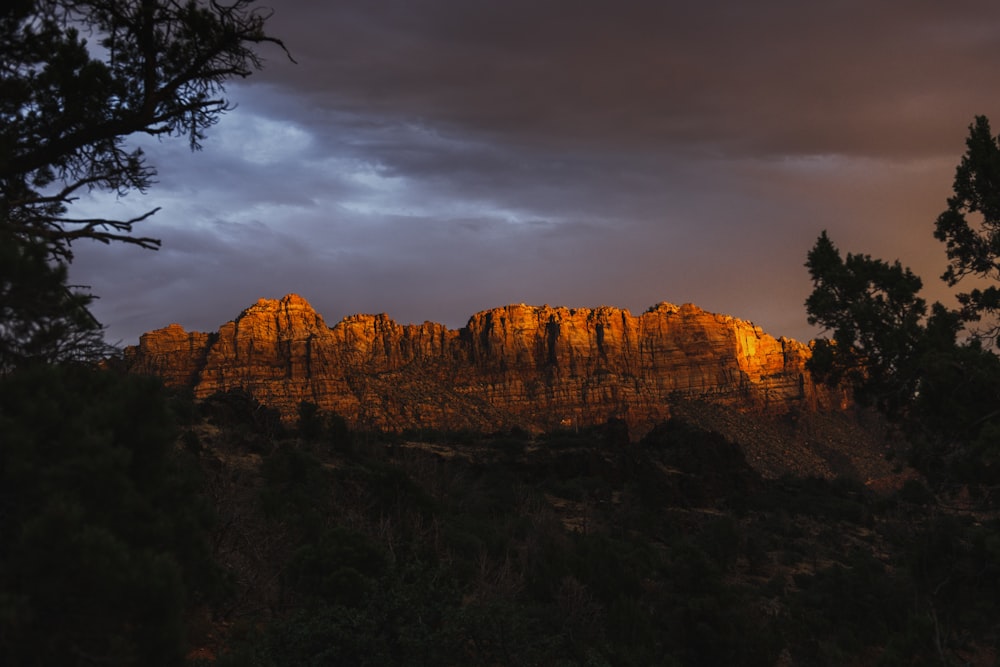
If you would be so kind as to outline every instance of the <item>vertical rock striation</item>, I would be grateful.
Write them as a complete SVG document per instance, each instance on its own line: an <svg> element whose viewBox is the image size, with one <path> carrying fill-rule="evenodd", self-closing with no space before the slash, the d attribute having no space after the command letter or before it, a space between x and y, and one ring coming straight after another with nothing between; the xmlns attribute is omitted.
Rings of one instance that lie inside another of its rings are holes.
<svg viewBox="0 0 1000 667"><path fill-rule="evenodd" d="M235 388L246 389L263 403L277 408L287 417L295 416L299 402L309 401L345 417L353 426L392 429L420 426L447 429L495 430L517 426L532 430L599 423L615 417L627 422L633 434L640 434L670 415L671 402L695 398L777 415L790 411L839 409L847 402L844 394L815 383L804 366L811 352L803 343L770 336L749 322L687 306L660 303L638 316L618 308L577 309L512 305L476 313L460 331L439 324L399 325L385 315L353 315L330 328L302 297L289 295L279 300L260 300L214 334L187 333L177 324L142 335L139 345L125 350L130 371L158 375L171 385L192 387L198 398Z"/></svg>

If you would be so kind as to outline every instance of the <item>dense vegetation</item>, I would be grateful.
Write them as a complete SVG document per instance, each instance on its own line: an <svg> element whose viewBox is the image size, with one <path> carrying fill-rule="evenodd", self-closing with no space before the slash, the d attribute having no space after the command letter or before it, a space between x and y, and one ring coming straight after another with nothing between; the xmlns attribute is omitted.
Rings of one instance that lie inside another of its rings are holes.
<svg viewBox="0 0 1000 667"><path fill-rule="evenodd" d="M296 427L289 428L245 393L232 392L201 402L166 392L156 381L66 365L22 369L0 378L0 663L21 665L182 664L261 665L504 665L791 664L987 664L997 654L1000 587L1000 529L991 498L964 484L955 494L913 475L893 493L875 494L854 478L762 478L748 466L739 447L709 430L671 421L633 444L621 424L533 437L525 433L351 433L342 420L304 404Z"/></svg>
<svg viewBox="0 0 1000 667"><path fill-rule="evenodd" d="M78 367L42 367L7 375L0 382L0 534L0 661L4 665L138 664L175 665L184 655L186 612L191 606L223 591L220 567L211 559L208 541L211 510L200 491L198 462L176 451L176 427L161 384L151 379L119 376Z"/></svg>
<svg viewBox="0 0 1000 667"><path fill-rule="evenodd" d="M155 381L81 369L44 368L3 378L0 422L6 436L0 466L3 543L0 547L0 660L5 664L181 664L260 665L507 665L790 664L934 664L995 656L1000 588L1000 533L997 518L955 498L950 506L915 476L893 493L875 495L856 479L762 478L748 466L740 448L715 433L673 420L631 444L622 424L533 437L526 433L353 433L337 418L305 404L293 429L245 393L230 392L197 404L188 397L167 394Z"/></svg>
<svg viewBox="0 0 1000 667"><path fill-rule="evenodd" d="M174 401L184 420L181 439L206 471L204 494L214 507L213 558L228 576L228 593L189 616L194 664L251 665L587 665L712 664L883 665L937 664L988 658L997 647L1000 589L999 520L966 504L948 506L915 476L891 493L875 494L856 479L784 478L766 481L751 469L739 448L715 433L673 420L631 444L621 424L534 437L518 432L487 435L424 432L396 435L349 432L337 418L305 406L297 428L284 430L249 395L231 392L197 406Z"/></svg>

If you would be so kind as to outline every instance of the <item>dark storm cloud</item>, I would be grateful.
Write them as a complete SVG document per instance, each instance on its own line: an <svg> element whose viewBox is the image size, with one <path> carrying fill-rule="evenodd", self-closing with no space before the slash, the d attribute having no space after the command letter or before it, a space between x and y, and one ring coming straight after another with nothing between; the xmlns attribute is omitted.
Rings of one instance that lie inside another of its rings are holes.
<svg viewBox="0 0 1000 667"><path fill-rule="evenodd" d="M955 131L948 124L951 108L994 104L987 76L999 48L996 27L1000 12L995 3L879 2L645 2L515 1L503 2L387 1L324 4L286 2L276 10L274 29L301 39L300 67L266 71L263 78L279 79L321 105L418 120L499 138L658 150L680 146L712 146L725 152L897 154L907 156L951 146L933 135ZM914 142L919 130L928 136Z"/></svg>
<svg viewBox="0 0 1000 667"><path fill-rule="evenodd" d="M368 0L328 3L282 0L275 4L270 30L286 42L299 64L271 49L265 71L228 90L239 107L210 132L203 151L192 155L180 141L147 144L160 181L147 197L83 202L93 210L125 213L162 205L146 232L164 237L164 249L154 255L131 248L81 248L73 274L103 297L96 312L109 326L109 338L133 341L141 331L177 321L192 329L211 329L260 297L295 291L305 295L331 323L353 312L385 312L402 322L431 319L459 327L476 310L513 302L583 306L610 304L641 310L658 301L686 302L753 320L775 334L809 337L802 305L810 284L801 263L820 230L827 228L840 247L910 263L931 287L944 266L943 250L930 236L934 217L943 207L968 125L976 113L998 116L994 74L1000 57L1000 6L993 2L698 2L563 0Z"/></svg>

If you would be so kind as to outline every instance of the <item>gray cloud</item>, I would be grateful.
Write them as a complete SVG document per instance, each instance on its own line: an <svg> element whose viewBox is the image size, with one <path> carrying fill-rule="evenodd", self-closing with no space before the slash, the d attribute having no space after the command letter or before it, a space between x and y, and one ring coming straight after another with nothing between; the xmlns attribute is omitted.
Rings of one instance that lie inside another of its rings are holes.
<svg viewBox="0 0 1000 667"><path fill-rule="evenodd" d="M192 329L212 329L260 297L300 292L331 322L354 312L387 312L401 322L434 320L460 327L474 311L515 301L583 306L610 304L641 310L658 301L689 302L754 321L776 335L811 337L802 304L810 288L802 262L822 228L844 249L901 260L923 275L934 299L945 295L935 279L944 267L943 249L931 237L932 222L945 203L968 125L976 113L997 114L992 82L1000 53L1000 7L993 2L855 1L758 3L567 0L371 0L331 3L284 0L275 9L271 30L286 41L299 65L272 50L265 71L228 91L239 107L214 128L200 153L189 154L181 141L145 144L160 179L147 197L96 198L81 205L115 215L163 205L145 231L164 238L162 251L80 246L73 276L103 297L95 311L109 327L109 338L133 342L140 332L177 321Z"/></svg>

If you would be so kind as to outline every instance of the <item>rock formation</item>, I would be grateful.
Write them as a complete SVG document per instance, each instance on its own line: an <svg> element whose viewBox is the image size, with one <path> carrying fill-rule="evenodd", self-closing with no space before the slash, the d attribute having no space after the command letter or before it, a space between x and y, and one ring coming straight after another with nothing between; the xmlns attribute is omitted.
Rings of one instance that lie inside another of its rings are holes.
<svg viewBox="0 0 1000 667"><path fill-rule="evenodd" d="M397 430L409 427L492 430L514 427L537 430L602 423L613 417L626 421L635 437L669 416L671 404L684 399L698 399L776 415L797 410L839 409L847 403L844 393L816 384L805 368L810 348L794 340L772 337L751 323L686 305L657 304L639 316L613 307L583 308L513 305L477 313L457 332L439 324L399 325L385 315L352 315L330 328L302 297L291 294L279 300L260 300L212 334L189 333L176 324L143 335L138 346L126 348L125 357L131 372L159 375L168 385L192 387L197 398L240 387L262 403L279 409L285 418L293 419L302 400L343 416L353 427Z"/></svg>

